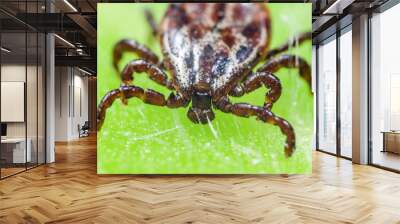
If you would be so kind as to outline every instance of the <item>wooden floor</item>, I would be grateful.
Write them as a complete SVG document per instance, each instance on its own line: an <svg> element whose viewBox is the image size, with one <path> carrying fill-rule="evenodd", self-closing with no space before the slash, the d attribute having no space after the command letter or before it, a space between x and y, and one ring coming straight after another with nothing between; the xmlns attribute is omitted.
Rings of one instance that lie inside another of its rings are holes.
<svg viewBox="0 0 400 224"><path fill-rule="evenodd" d="M68 144L57 144L56 163L40 167L0 181L0 223L178 223L386 223L400 223L400 175L372 167L353 165L348 161L321 153L314 153L314 173L310 176L298 175L286 177L282 176L264 175L253 176L243 175L213 176L142 176L126 175L112 176L96 175L96 142L94 137Z"/></svg>
<svg viewBox="0 0 400 224"><path fill-rule="evenodd" d="M383 152L376 150L373 155L373 160L374 164L380 165L382 166L391 168L396 170L400 170L400 155L398 154L393 153L389 152Z"/></svg>
<svg viewBox="0 0 400 224"><path fill-rule="evenodd" d="M25 171L26 169L25 167L21 168L16 168L10 167L12 168L1 168L1 176L2 178L5 177L21 172Z"/></svg>

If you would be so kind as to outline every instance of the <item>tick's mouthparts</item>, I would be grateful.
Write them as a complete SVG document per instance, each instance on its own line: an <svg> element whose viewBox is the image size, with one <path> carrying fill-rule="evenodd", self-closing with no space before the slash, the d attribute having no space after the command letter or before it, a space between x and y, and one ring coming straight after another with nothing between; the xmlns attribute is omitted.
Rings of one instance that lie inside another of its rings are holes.
<svg viewBox="0 0 400 224"><path fill-rule="evenodd" d="M212 121L215 117L215 116L214 112L210 109L203 109L195 108L191 107L188 112L187 115L190 120L195 123L207 124L207 123Z"/></svg>

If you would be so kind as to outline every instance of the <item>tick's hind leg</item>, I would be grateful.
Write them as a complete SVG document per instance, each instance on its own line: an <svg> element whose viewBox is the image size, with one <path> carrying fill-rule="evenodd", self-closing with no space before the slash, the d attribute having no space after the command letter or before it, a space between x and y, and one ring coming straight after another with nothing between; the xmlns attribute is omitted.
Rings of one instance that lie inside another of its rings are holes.
<svg viewBox="0 0 400 224"><path fill-rule="evenodd" d="M309 32L307 32L299 35L283 45L277 48L273 49L269 51L267 56L266 59L269 59L277 55L286 51L290 48L299 45L305 41L310 40L311 40L312 36L313 35Z"/></svg>
<svg viewBox="0 0 400 224"><path fill-rule="evenodd" d="M154 64L158 64L159 60L155 53L153 53L150 49L143 45L133 40L125 39L120 41L114 46L113 55L113 65L115 69L119 72L119 70L118 65L123 55L123 54L128 52L137 54L140 58L150 62Z"/></svg>
<svg viewBox="0 0 400 224"><path fill-rule="evenodd" d="M290 157L293 153L295 149L295 135L294 130L290 123L284 119L277 116L268 109L269 108L255 106L245 103L240 103L232 104L226 97L216 103L216 107L222 111L227 113L231 113L238 116L245 117L255 116L256 117L263 122L271 124L279 127L282 133L286 136L286 140L284 148L285 154L286 156Z"/></svg>
<svg viewBox="0 0 400 224"><path fill-rule="evenodd" d="M309 64L303 59L299 57L292 55L282 55L281 57L272 59L256 71L261 72L267 72L274 73L281 69L282 68L298 68L299 70L300 75L309 85L311 88L311 69Z"/></svg>
<svg viewBox="0 0 400 224"><path fill-rule="evenodd" d="M150 10L146 10L144 11L146 18L146 19L152 31L152 34L156 37L158 34L157 27L157 23L156 25L155 19L151 11Z"/></svg>

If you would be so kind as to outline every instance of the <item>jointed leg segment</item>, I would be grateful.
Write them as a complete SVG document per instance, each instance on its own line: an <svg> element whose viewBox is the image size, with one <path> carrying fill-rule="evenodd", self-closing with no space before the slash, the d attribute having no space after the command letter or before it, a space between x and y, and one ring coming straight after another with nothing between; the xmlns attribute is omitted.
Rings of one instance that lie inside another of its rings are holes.
<svg viewBox="0 0 400 224"><path fill-rule="evenodd" d="M284 55L280 57L275 59L272 59L260 68L259 67L258 72L269 72L274 73L278 71L279 69L284 68L298 68L299 70L300 76L307 81L307 82L311 87L311 69L309 64L303 59L299 57L292 55Z"/></svg>
<svg viewBox="0 0 400 224"><path fill-rule="evenodd" d="M154 81L160 85L164 86L170 89L174 89L168 79L168 76L157 66L151 62L146 61L141 59L136 59L138 60L134 60L127 64L121 73L121 80L123 84L128 85L133 81L134 77L133 78L133 73L137 73L144 72L148 74L150 79Z"/></svg>
<svg viewBox="0 0 400 224"><path fill-rule="evenodd" d="M256 73L252 73L245 78L242 83L236 85L234 89L229 93L230 96L239 97L251 92L259 88L263 85L270 90L266 93L264 105L266 108L271 109L273 104L278 100L281 94L282 89L280 81L275 75L269 72L258 72Z"/></svg>
<svg viewBox="0 0 400 224"><path fill-rule="evenodd" d="M283 52L288 50L291 47L295 47L293 46L299 45L305 41L310 40L311 40L312 36L313 35L309 32L301 34L289 42L288 42L281 46L275 49L270 50L266 58L267 60Z"/></svg>
<svg viewBox="0 0 400 224"><path fill-rule="evenodd" d="M150 62L148 62L144 60L138 59L139 60L134 60L127 64L121 74L121 80L123 85L127 86L131 84L133 80L134 79L133 74L137 72L144 72L148 74L150 79L161 85L166 87L170 89L174 89L168 79L168 76L159 68L155 65ZM125 98L123 93L122 95L122 99L121 99L124 104L127 104L127 100Z"/></svg>
<svg viewBox="0 0 400 224"><path fill-rule="evenodd" d="M150 104L160 106L164 106L166 103L164 96L161 94L152 90L143 90L142 88L134 86L123 86L118 89L112 90L105 95L101 101L98 107L97 114L97 126L99 131L104 121L106 110L112 105L115 100L119 98L124 99L128 99L134 97L140 98L143 102Z"/></svg>
<svg viewBox="0 0 400 224"><path fill-rule="evenodd" d="M99 104L97 114L98 130L100 130L105 118L106 111L113 103L116 99L120 98L123 104L127 104L129 98L135 97L140 99L146 103L159 106L166 106L172 108L186 106L189 101L179 94L176 95L171 93L167 100L166 100L164 95L151 89L144 90L139 87L131 85L134 78L133 74L137 72L143 72L148 74L149 78L159 84L172 90L174 89L166 74L154 63L158 63L158 59L154 54L153 57L151 51L144 48L142 48L133 42L127 42L121 41L116 47L114 53L114 66L117 66L119 60L124 51L130 51L138 53L147 58L147 60L140 59L132 61L126 65L120 75L121 81L121 88L112 90L105 95Z"/></svg>
<svg viewBox="0 0 400 224"><path fill-rule="evenodd" d="M269 90L266 94L265 98L264 107L270 110L271 109L273 104L278 100L281 95L282 89L280 81L276 76L269 72L256 72L258 73L253 73L246 78L243 83L245 93L249 93L257 89L263 85L268 88L269 88Z"/></svg>
<svg viewBox="0 0 400 224"><path fill-rule="evenodd" d="M145 13L146 19L152 31L152 34L155 36L157 36L157 25L154 18L153 14L148 10L145 10Z"/></svg>
<svg viewBox="0 0 400 224"><path fill-rule="evenodd" d="M234 114L238 116L246 117L255 116L262 121L266 123L272 124L279 127L281 131L286 137L286 141L284 149L285 149L285 155L289 157L292 155L295 149L295 134L293 128L288 121L284 119L277 116L268 109L269 108L255 106L245 103L240 103L232 104L227 98L223 98L216 103L216 107L218 107L221 111Z"/></svg>
<svg viewBox="0 0 400 224"><path fill-rule="evenodd" d="M188 101L178 95L171 94L167 100L166 100L164 95L160 93L150 89L145 90L139 87L135 86L121 86L120 88L112 90L105 95L101 101L98 107L97 112L97 126L98 130L100 130L105 118L106 110L113 104L115 100L119 98L122 100L126 100L135 97L141 99L145 103L158 106L167 106L171 108L183 106L187 105Z"/></svg>
<svg viewBox="0 0 400 224"><path fill-rule="evenodd" d="M240 103L232 104L226 96L215 103L215 106L224 112L234 114L238 116L246 117L255 116L266 123L272 124L278 126L283 134L286 136L285 152L286 156L291 156L295 149L295 135L294 130L290 123L284 119L277 116L271 111L273 104L278 100L281 95L282 89L280 80L272 74L283 68L298 68L301 77L305 79L311 87L311 69L307 62L301 58L291 55L284 55L274 59L273 57L289 49L289 47L299 44L311 38L311 33L305 33L295 40L269 52L267 56L267 63L258 69L256 73L251 73L228 94L232 96L241 96L247 93L249 93L259 88L263 85L270 89L266 94L266 98L263 107L256 106L245 103Z"/></svg>
<svg viewBox="0 0 400 224"><path fill-rule="evenodd" d="M124 53L128 52L135 53L141 58L154 64L158 64L159 63L159 59L158 58L150 49L143 45L133 40L132 40L125 39L120 41L115 45L113 53L113 65L117 72L118 70L119 72L118 65L118 64L122 57Z"/></svg>

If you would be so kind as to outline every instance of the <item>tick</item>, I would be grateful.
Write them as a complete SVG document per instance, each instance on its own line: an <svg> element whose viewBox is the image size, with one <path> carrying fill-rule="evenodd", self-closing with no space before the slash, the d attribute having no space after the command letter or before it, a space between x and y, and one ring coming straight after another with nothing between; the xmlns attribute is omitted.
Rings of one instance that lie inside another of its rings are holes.
<svg viewBox="0 0 400 224"><path fill-rule="evenodd" d="M172 108L189 107L187 117L194 123L205 124L214 120L215 116L213 109L243 117L255 117L260 121L278 126L286 138L284 149L286 156L291 156L295 148L295 133L291 123L271 112L272 106L280 97L282 90L280 80L273 74L282 68L298 68L300 76L310 84L311 80L311 70L309 65L301 58L291 55L281 55L288 49L307 40L311 39L311 33L302 34L278 48L269 50L269 46L271 38L271 22L269 9L265 4L249 3L234 4L224 3L183 3L181 4L170 4L159 26L156 25L151 14L147 11L146 16L156 36L159 40L162 48L164 59L160 60L149 48L133 40L122 40L115 45L113 53L113 65L120 75L121 83L120 88L112 90L105 95L99 104L97 112L98 129L100 130L106 115L106 109L110 107L116 99L120 99L125 106L130 98L135 97L141 99L144 103ZM148 77L156 83L173 91L167 98L162 94L153 90L141 88L133 84L134 74L142 72L147 73ZM240 97L257 89L264 85L268 90L265 96L264 106L258 106L245 103L232 103L228 97ZM118 65L122 55L127 52L135 53L141 58L129 62L120 72ZM261 62L265 63L257 69L253 68ZM171 79L167 75L165 70L170 71Z"/></svg>

